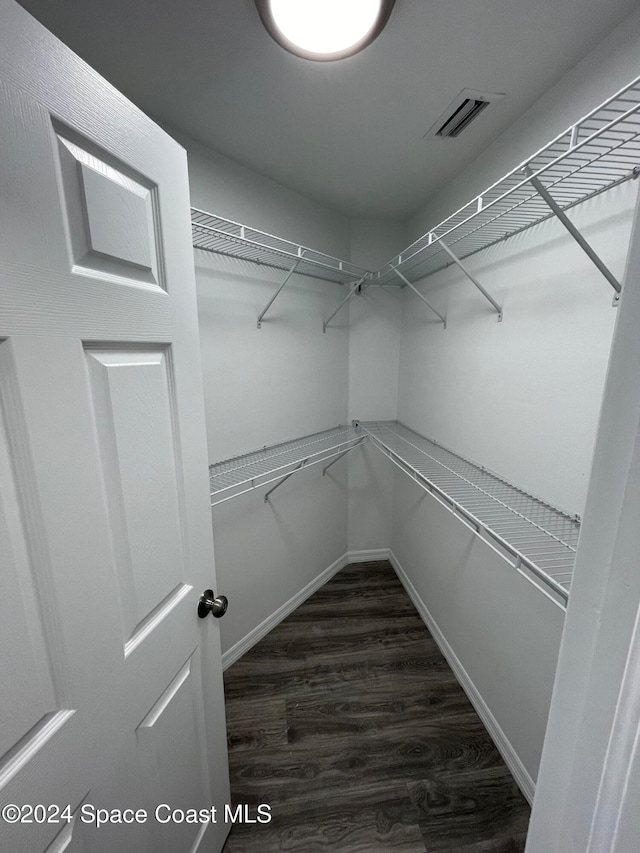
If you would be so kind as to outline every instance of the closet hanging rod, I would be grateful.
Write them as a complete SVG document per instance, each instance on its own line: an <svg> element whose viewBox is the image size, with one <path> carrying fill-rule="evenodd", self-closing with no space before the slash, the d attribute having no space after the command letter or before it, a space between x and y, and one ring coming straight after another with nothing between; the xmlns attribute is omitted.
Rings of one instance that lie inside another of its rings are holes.
<svg viewBox="0 0 640 853"><path fill-rule="evenodd" d="M194 248L286 271L297 263L296 273L340 284L344 284L362 277L369 278L373 273L356 265L327 254L196 208L191 208L192 240Z"/></svg>
<svg viewBox="0 0 640 853"><path fill-rule="evenodd" d="M413 283L453 263L439 241L444 239L458 259L463 259L554 216L531 182L540 182L562 212L630 179L638 177L640 168L640 78L637 78L571 126L484 191L426 233L374 274L374 280L382 284L392 281L398 269ZM522 174L527 166L532 174Z"/></svg>

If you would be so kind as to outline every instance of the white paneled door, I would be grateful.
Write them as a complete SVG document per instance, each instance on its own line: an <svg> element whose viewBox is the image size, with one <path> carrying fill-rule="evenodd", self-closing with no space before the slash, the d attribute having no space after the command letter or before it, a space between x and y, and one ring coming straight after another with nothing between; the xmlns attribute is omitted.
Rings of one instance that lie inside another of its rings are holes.
<svg viewBox="0 0 640 853"><path fill-rule="evenodd" d="M182 148L10 0L0 0L0 549L2 588L0 599L0 807L0 850L12 853L215 853L225 841L223 809L229 795L218 621L196 615L199 595L215 585L186 162Z"/></svg>

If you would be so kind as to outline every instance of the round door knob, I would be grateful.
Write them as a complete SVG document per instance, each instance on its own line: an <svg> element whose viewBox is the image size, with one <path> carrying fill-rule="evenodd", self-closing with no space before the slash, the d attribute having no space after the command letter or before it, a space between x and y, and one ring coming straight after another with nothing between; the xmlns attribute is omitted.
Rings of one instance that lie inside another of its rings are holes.
<svg viewBox="0 0 640 853"><path fill-rule="evenodd" d="M228 599L223 595L216 597L212 589L206 589L200 597L198 607L198 617L205 618L210 612L215 618L220 618L226 613L228 606Z"/></svg>

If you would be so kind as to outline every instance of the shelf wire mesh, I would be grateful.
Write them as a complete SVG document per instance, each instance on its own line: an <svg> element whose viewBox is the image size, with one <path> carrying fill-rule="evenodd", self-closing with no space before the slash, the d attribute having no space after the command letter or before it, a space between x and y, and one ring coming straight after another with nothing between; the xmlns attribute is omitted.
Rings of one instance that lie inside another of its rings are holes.
<svg viewBox="0 0 640 853"><path fill-rule="evenodd" d="M631 178L637 177L640 163L640 77L579 121L464 206L441 222L375 273L374 280L381 284L397 282L396 269L413 283L451 264L452 260L436 240L443 239L459 258L463 259L507 238L544 221L554 215L532 185L525 168L538 178L560 207L565 211Z"/></svg>
<svg viewBox="0 0 640 853"><path fill-rule="evenodd" d="M566 602L571 583L580 528L578 519L521 490L494 473L395 422L362 422L360 426L373 442L420 484L455 507L462 516L474 525L478 523L486 533L516 558L516 563L529 568Z"/></svg>
<svg viewBox="0 0 640 853"><path fill-rule="evenodd" d="M252 262L288 272L296 264L296 273L340 284L371 276L370 272L358 266L329 255L198 209L192 207L191 212L193 247L207 251Z"/></svg>
<svg viewBox="0 0 640 853"><path fill-rule="evenodd" d="M363 432L353 427L343 425L278 444L209 465L210 493L212 506L283 478L291 473L332 458L355 446L363 440Z"/></svg>

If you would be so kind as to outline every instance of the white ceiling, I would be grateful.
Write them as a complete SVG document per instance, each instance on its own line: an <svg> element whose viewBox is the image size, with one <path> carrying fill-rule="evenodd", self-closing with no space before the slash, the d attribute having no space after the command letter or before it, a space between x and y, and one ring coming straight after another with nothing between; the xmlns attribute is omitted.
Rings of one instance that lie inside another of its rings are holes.
<svg viewBox="0 0 640 853"><path fill-rule="evenodd" d="M252 0L21 0L21 4L145 111L233 159L347 216L371 218L405 218L469 162L635 8L637 0L397 0L385 32L361 54L337 62L315 63L297 57L280 48L264 30ZM457 141L425 140L422 136L464 87L506 93L504 98L486 110Z"/></svg>

